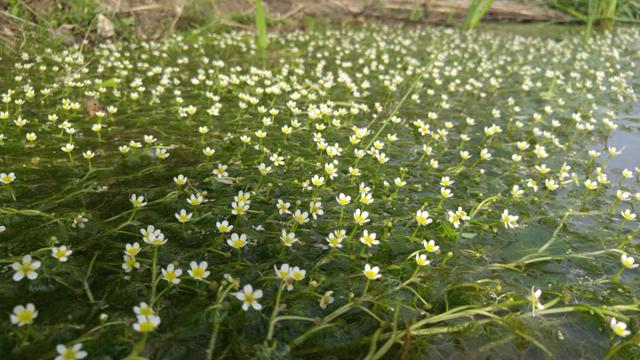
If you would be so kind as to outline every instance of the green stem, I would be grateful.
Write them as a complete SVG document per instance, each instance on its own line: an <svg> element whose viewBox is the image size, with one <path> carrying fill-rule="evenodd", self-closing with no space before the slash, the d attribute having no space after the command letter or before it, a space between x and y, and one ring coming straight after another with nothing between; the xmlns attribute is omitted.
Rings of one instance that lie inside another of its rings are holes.
<svg viewBox="0 0 640 360"><path fill-rule="evenodd" d="M272 340L274 331L275 324L277 320L276 319L279 310L281 294L282 294L283 284L278 283L278 289L274 306L271 316L268 331L266 340L268 341Z"/></svg>
<svg viewBox="0 0 640 360"><path fill-rule="evenodd" d="M152 264L152 291L150 301L150 306L153 306L154 302L156 298L157 282L156 280L157 276L157 263L158 251L159 247L158 246L154 246Z"/></svg>
<svg viewBox="0 0 640 360"><path fill-rule="evenodd" d="M364 298L367 294L368 289L371 281L370 279L367 279L367 281L365 285L362 297Z"/></svg>
<svg viewBox="0 0 640 360"><path fill-rule="evenodd" d="M621 276L625 269L623 266L611 279L611 281L615 283L619 282L619 280Z"/></svg>

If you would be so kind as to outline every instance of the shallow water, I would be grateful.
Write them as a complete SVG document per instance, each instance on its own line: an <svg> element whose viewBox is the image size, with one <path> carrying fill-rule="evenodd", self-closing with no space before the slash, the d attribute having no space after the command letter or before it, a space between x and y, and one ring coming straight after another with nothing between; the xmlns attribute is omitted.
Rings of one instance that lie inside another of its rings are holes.
<svg viewBox="0 0 640 360"><path fill-rule="evenodd" d="M83 342L91 355L121 358L132 352L142 336L131 327L136 320L132 307L150 301L163 321L140 352L146 356L167 358L204 357L217 316L224 316L215 353L230 358L353 358L384 346L374 335L394 336L390 323L408 331L380 356L427 358L602 358L615 346L632 342L612 335L608 317L619 316L637 333L640 290L637 269L623 272L618 283L611 278L620 268L620 236L637 236L636 222L621 225L620 209L637 207L637 200L628 201L609 212L616 190L639 191L635 178L620 185L620 170L638 167L640 105L620 110L614 92L584 86L594 79L593 69L607 71L601 85L618 73L611 63L638 74L630 65L633 51L620 39L640 37L628 29L618 37L602 36L588 49L572 35L573 27L543 34L538 25L513 29L487 28L488 32L464 33L457 30L359 27L283 35L273 41L267 59L251 52L252 36L237 33L196 36L159 43L106 46L100 51L88 52L87 73L74 64L67 73L91 81L90 90L106 88L99 101L120 109L105 119L101 142L90 128L97 118L61 108L62 98L82 101L85 89L60 86L49 98L36 98L21 109L8 104L12 116L2 124L8 138L2 148L0 171L16 171L16 182L1 194L4 232L0 237L0 260L7 265L30 253L44 262L36 281L12 281L13 270L3 266L0 281L0 311L10 315L15 305L33 301L40 312L32 327L43 335L36 336L6 321L0 323L0 350L33 359L45 348L50 359L57 343ZM589 161L586 150L602 150L608 129L601 120L608 109L615 110L619 127L608 138L608 145L625 151L609 161L607 189L590 193L581 184L608 160ZM267 328L280 286L273 269L285 262L306 269L306 278L284 293L282 314L308 319L277 324L274 340L267 341ZM236 282L264 290L262 311L242 311L240 299L229 295L220 306L212 306L223 288ZM325 214L300 226L275 208L278 198L291 203L291 210L308 211L310 201L322 201ZM163 269L171 263L185 271L179 286L158 282L162 297L153 297L154 258ZM214 224L226 219L251 240L240 252L230 248ZM152 223L170 240L159 248L157 259L138 231ZM280 96L263 92L275 83L286 83L305 93L296 103L305 111L295 115L287 103L295 90L283 90ZM357 160L352 150L365 149L377 131L389 162L381 162L371 154ZM324 165L338 159L339 177L309 191L302 184L316 174L328 178ZM124 245L141 242L140 269L122 270ZM30 70L22 72L37 89L61 83L62 76ZM328 315L346 305L353 307L301 344L295 341ZM177 69L162 94L154 95L161 74L150 74L144 63ZM234 216L230 206L239 191L252 191L250 212ZM260 105L279 111L271 125L263 125L264 113L255 106L240 107L246 93L257 98ZM556 191L548 191L543 181L558 178L563 162L577 175ZM202 282L186 275L191 261L207 261L211 276ZM54 111L79 129L73 138L45 120ZM329 251L327 235L340 227L352 234L342 248ZM0 93L16 86L11 59L6 59L0 79ZM121 156L117 147L142 139L152 134L158 141ZM50 256L50 246L68 244L74 251L68 262L62 263ZM548 313L535 316L529 294L539 288ZM176 91L199 110L192 116L180 117ZM545 69L556 69L574 89L555 88ZM377 233L380 246L366 247L357 240L364 229ZM448 214L460 207L473 216L456 229ZM355 208L369 210L372 222L358 228L352 220ZM331 156L321 148L315 134L344 149L342 155ZM362 273L365 264L380 266L383 278L367 282ZM418 228L414 216L418 209L429 210L434 224ZM442 176L451 176L454 196L445 200L440 196ZM343 216L334 198L341 191L354 197ZM295 232L301 241L289 248L280 239L281 230ZM128 100L137 77L145 80L140 101ZM352 126L371 128L359 143L351 144ZM453 318L435 321L411 333L411 325L446 313ZM72 138L78 147L71 161L59 148ZM130 195L144 195L149 205L133 212ZM371 205L358 202L363 181L375 200ZM187 195L200 193L210 201L198 206L187 205ZM519 217L512 229L500 221L505 209ZM335 302L323 310L317 302L328 291L334 291ZM193 213L193 220L181 225L173 215L183 209ZM302 124L287 137L279 129L296 118ZM413 255L418 251L433 263L418 269ZM435 239L442 250L427 252L421 241ZM638 356L636 347L624 345L620 359ZM98 152L90 166L78 153L88 149ZM533 154L534 145L543 145L549 154L542 161ZM212 175L220 162L228 165L228 177ZM12 124L18 114L31 121L22 130ZM312 105L328 108L327 115L311 117ZM271 175L261 175L256 169L261 162L273 167ZM191 179L181 188L171 180L180 173ZM206 115L213 102L223 105L219 116ZM38 141L29 145L24 139L26 131L38 132ZM428 136L418 132L417 119L430 125ZM510 195L514 184L526 191L520 200ZM493 159L479 162L481 147L491 151ZM287 166L276 166L270 156L282 154ZM548 176L534 169L543 162L553 170ZM211 160L202 155L204 145L216 148ZM171 157L160 160L155 149L167 148ZM214 66L200 55L225 61L225 66ZM396 108L399 122L382 124ZM100 314L116 322L103 330ZM459 157L463 148L474 156L465 163ZM499 126L501 133L487 136L486 127ZM608 47L614 47L623 55L617 63ZM638 257L633 242L621 249ZM349 175L349 166L363 169L359 177ZM213 82L210 86L192 80L198 75ZM561 221L569 207L580 213ZM536 179L539 189L527 187L527 178ZM397 176L408 182L402 188L393 184ZM517 151L516 142L526 142L530 149ZM259 141L256 130L267 130L268 136ZM206 137L198 133L198 126L208 126ZM575 130L594 123L593 132ZM478 313L457 316L467 307ZM403 98L414 90L418 100ZM570 56L580 67L564 61ZM415 71L426 74L419 82Z"/></svg>
<svg viewBox="0 0 640 360"><path fill-rule="evenodd" d="M623 153L613 158L609 163L611 167L621 171L624 169L632 170L640 164L640 102L636 102L629 111L629 113L621 114L618 118L617 123L619 124L619 128L613 132L608 140L608 144L624 151Z"/></svg>

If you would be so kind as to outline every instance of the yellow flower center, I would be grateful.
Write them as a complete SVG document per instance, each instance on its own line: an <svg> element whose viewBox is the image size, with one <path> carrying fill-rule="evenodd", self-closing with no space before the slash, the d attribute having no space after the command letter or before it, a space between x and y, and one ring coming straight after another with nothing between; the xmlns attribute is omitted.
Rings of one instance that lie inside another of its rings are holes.
<svg viewBox="0 0 640 360"><path fill-rule="evenodd" d="M77 352L75 349L71 348L70 348L66 350L65 350L62 356L63 360L73 360L77 359Z"/></svg>
<svg viewBox="0 0 640 360"><path fill-rule="evenodd" d="M154 314L153 310L151 308L147 307L144 307L140 309L140 314L146 316L150 316Z"/></svg>
<svg viewBox="0 0 640 360"><path fill-rule="evenodd" d="M256 301L255 300L253 292L247 292L249 293L245 293L245 297L244 302L247 304L252 304Z"/></svg>
<svg viewBox="0 0 640 360"><path fill-rule="evenodd" d="M131 248L127 250L127 254L132 257L136 256L138 254L139 250L138 248Z"/></svg>
<svg viewBox="0 0 640 360"><path fill-rule="evenodd" d="M377 273L372 270L367 270L369 271L365 271L365 276L370 279L375 279L375 278L377 274Z"/></svg>
<svg viewBox="0 0 640 360"><path fill-rule="evenodd" d="M147 320L139 324L140 332L149 332L155 330L155 326L152 322Z"/></svg>
<svg viewBox="0 0 640 360"><path fill-rule="evenodd" d="M234 239L236 240L232 240L232 247L238 249L242 248L244 245L244 241L240 239Z"/></svg>
<svg viewBox="0 0 640 360"><path fill-rule="evenodd" d="M205 271L203 268L199 267L196 267L192 272L192 276L195 278L200 278L204 277Z"/></svg>
<svg viewBox="0 0 640 360"><path fill-rule="evenodd" d="M32 272L33 270L32 264L28 262L23 262L20 267L20 271L26 274Z"/></svg>
<svg viewBox="0 0 640 360"><path fill-rule="evenodd" d="M24 324L32 322L33 318L33 312L29 310L23 310L17 314L17 318L18 322Z"/></svg>

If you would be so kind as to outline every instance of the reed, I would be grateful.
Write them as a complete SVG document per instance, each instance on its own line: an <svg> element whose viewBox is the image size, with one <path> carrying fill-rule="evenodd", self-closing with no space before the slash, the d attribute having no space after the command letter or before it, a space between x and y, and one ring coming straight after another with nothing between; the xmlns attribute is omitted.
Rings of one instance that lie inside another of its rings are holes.
<svg viewBox="0 0 640 360"><path fill-rule="evenodd" d="M264 53L268 45L267 28L266 11L265 6L263 0L256 0L256 28L257 34L256 45L259 52Z"/></svg>
<svg viewBox="0 0 640 360"><path fill-rule="evenodd" d="M472 0L464 20L464 29L470 30L476 27L482 18L490 8L494 0Z"/></svg>
<svg viewBox="0 0 640 360"><path fill-rule="evenodd" d="M617 8L618 2L617 0L598 0L597 13L599 26L604 29L610 29L614 25Z"/></svg>

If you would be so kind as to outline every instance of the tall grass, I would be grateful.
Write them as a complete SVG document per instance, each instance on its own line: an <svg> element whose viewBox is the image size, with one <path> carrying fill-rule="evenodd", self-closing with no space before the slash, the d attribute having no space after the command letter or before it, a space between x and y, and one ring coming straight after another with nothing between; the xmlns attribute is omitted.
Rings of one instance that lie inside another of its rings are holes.
<svg viewBox="0 0 640 360"><path fill-rule="evenodd" d="M263 0L256 0L256 25L257 37L256 41L257 48L259 52L264 53L268 45L267 30L266 10Z"/></svg>
<svg viewBox="0 0 640 360"><path fill-rule="evenodd" d="M410 14L409 19L416 22L422 20L424 15L422 6L422 2L420 0L416 0L414 4L414 6Z"/></svg>
<svg viewBox="0 0 640 360"><path fill-rule="evenodd" d="M472 0L464 20L464 29L470 30L476 27L482 18L490 8L494 0Z"/></svg>
<svg viewBox="0 0 640 360"><path fill-rule="evenodd" d="M585 41L590 38L594 25L596 25L600 28L605 30L609 29L614 25L617 7L617 0L589 0L586 18Z"/></svg>
<svg viewBox="0 0 640 360"><path fill-rule="evenodd" d="M588 6L586 20L586 27L584 35L584 40L586 43L591 36L591 35L593 28L594 20L596 16L596 14L597 2L600 0L589 0L588 2Z"/></svg>
<svg viewBox="0 0 640 360"><path fill-rule="evenodd" d="M624 20L631 21L640 18L640 3L636 0L555 0L547 4L552 7L558 9L566 13L587 24L597 25L598 27L607 29L611 27L616 20Z"/></svg>
<svg viewBox="0 0 640 360"><path fill-rule="evenodd" d="M607 29L613 26L615 19L617 7L617 0L599 0L599 2L597 10L597 14L599 18L599 22L601 27Z"/></svg>

